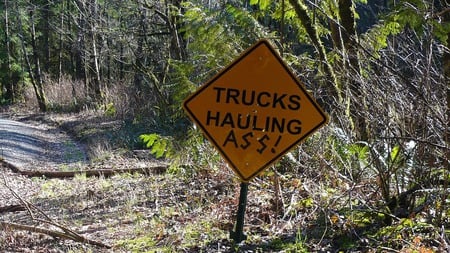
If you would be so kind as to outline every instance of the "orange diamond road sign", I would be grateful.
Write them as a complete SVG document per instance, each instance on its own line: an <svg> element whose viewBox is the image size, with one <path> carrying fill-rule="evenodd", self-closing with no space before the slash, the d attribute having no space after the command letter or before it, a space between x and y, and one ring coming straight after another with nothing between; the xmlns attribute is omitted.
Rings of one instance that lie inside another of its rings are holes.
<svg viewBox="0 0 450 253"><path fill-rule="evenodd" d="M202 130L232 168L243 181L248 181L281 157L327 122L328 117L313 98L308 93L300 82L289 69L267 40L261 40L247 50L238 58L185 100L183 105L185 110L190 117Z"/></svg>

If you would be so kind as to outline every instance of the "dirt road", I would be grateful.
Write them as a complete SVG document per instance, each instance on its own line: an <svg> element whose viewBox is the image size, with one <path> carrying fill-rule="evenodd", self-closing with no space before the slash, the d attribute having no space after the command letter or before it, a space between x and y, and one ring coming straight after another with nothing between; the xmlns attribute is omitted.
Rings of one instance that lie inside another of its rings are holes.
<svg viewBox="0 0 450 253"><path fill-rule="evenodd" d="M85 153L80 146L71 140L69 136L55 127L29 122L21 122L9 119L0 114L0 157L6 161L25 170L41 169L52 170L65 170L77 167L86 162L87 158Z"/></svg>

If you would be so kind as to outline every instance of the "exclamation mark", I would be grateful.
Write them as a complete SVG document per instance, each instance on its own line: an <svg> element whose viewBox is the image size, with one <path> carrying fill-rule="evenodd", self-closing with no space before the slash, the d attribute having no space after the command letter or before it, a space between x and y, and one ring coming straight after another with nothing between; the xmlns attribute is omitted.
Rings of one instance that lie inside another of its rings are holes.
<svg viewBox="0 0 450 253"><path fill-rule="evenodd" d="M280 135L275 143L274 147L271 149L271 152L274 153L276 152L275 148L275 146L276 148L279 143L281 139L281 135Z"/></svg>

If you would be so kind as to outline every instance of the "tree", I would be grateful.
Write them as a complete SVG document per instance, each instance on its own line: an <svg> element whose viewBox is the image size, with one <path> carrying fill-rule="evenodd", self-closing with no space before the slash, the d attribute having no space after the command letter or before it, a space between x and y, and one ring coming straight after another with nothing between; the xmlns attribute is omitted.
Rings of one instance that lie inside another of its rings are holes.
<svg viewBox="0 0 450 253"><path fill-rule="evenodd" d="M78 43L76 59L77 71L80 78L82 75L86 86L87 95L91 97L93 101L98 101L102 99L101 81L101 77L99 63L99 51L98 47L99 43L98 28L98 22L100 22L99 4L98 4L97 0L76 0L75 2L76 6L79 11L79 16L77 20L78 35L77 39Z"/></svg>
<svg viewBox="0 0 450 253"><path fill-rule="evenodd" d="M37 47L36 42L36 35L34 15L35 15L36 8L33 4L29 11L29 23L30 35L30 41L32 49L32 58L34 66L32 65L26 44L25 38L23 30L23 25L22 20L19 12L18 18L19 32L19 36L21 39L23 53L30 78L31 82L33 86L40 110L44 112L47 111L47 102L43 88L42 76L41 72L39 56Z"/></svg>
<svg viewBox="0 0 450 253"><path fill-rule="evenodd" d="M44 0L40 6L42 18L41 18L39 23L40 29L38 30L42 31L42 35L40 40L41 42L43 52L42 55L44 70L47 74L50 70L51 62L50 63L51 55L50 46L52 45L51 32L52 31L51 26L52 13L51 8L51 1L49 0Z"/></svg>
<svg viewBox="0 0 450 253"><path fill-rule="evenodd" d="M4 36L5 44L6 63L1 64L6 66L2 67L4 74L5 72L4 76L1 81L2 86L0 88L0 93L2 96L3 87L5 90L4 99L8 101L14 102L14 84L12 78L11 57L12 59L11 52L10 36L9 21L9 5L8 0L4 0Z"/></svg>

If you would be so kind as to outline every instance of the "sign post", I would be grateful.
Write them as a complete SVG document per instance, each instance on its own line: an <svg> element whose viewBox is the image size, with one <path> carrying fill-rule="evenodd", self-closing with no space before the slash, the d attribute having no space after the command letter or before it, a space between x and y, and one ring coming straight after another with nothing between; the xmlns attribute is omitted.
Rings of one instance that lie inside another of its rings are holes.
<svg viewBox="0 0 450 253"><path fill-rule="evenodd" d="M248 186L248 182L241 182L240 196L239 201L237 215L235 229L235 231L230 231L230 238L234 240L236 243L240 243L241 241L246 240L246 236L243 232L244 221L246 204L247 200Z"/></svg>
<svg viewBox="0 0 450 253"><path fill-rule="evenodd" d="M242 230L248 186L248 182L309 136L316 131L328 121L328 117L289 68L267 40L260 40L185 100L183 106L188 115L202 131L242 181L240 201L236 229L232 234L236 241L241 241L243 237Z"/></svg>

